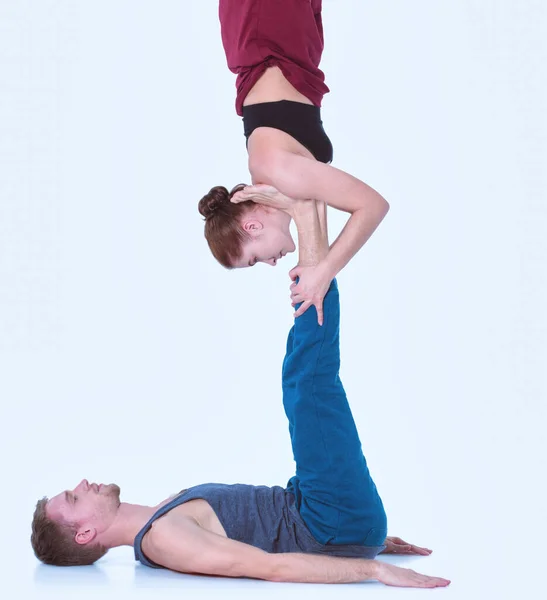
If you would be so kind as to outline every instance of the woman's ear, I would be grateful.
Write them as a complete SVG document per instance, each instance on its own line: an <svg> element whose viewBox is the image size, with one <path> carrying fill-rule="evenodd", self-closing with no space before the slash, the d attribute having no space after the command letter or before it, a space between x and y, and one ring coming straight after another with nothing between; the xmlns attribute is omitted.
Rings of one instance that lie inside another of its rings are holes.
<svg viewBox="0 0 547 600"><path fill-rule="evenodd" d="M245 232L251 234L251 235L256 234L263 230L264 226L262 222L255 219L246 219L242 224L243 228Z"/></svg>

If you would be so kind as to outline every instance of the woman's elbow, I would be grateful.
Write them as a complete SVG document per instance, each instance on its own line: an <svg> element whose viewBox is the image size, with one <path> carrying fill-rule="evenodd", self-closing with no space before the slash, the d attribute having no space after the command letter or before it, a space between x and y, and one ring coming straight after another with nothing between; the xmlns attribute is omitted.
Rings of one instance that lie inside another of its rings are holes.
<svg viewBox="0 0 547 600"><path fill-rule="evenodd" d="M372 202L370 200L352 211L349 212L353 213L357 212L363 216L363 218L369 218L372 216L378 220L379 222L383 220L389 211L390 207L389 203L385 199L379 196Z"/></svg>

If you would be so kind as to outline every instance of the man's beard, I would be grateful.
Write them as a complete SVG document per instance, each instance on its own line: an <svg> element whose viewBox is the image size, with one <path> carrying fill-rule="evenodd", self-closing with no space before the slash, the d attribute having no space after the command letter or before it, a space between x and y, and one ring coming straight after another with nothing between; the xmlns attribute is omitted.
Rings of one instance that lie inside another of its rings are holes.
<svg viewBox="0 0 547 600"><path fill-rule="evenodd" d="M115 499L118 506L120 505L120 495L121 491L119 486L116 484L109 484L108 488L108 496L110 496L114 498Z"/></svg>

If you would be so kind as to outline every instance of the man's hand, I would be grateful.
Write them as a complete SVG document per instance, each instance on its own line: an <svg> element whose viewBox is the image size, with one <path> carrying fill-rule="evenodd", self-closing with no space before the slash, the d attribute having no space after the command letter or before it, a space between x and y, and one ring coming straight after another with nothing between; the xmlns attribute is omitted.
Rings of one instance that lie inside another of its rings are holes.
<svg viewBox="0 0 547 600"><path fill-rule="evenodd" d="M329 288L332 278L321 263L316 266L298 266L292 269L289 274L293 283L290 287L291 291L291 301L293 308L296 304L303 303L295 313L293 317L297 318L306 312L310 306L314 305L316 307L319 325L323 325L323 300Z"/></svg>
<svg viewBox="0 0 547 600"><path fill-rule="evenodd" d="M379 562L376 566L376 571L374 577L380 582L389 586L404 587L432 588L441 587L445 587L450 584L450 580L442 578L428 576L416 572L410 569L402 568L387 563Z"/></svg>
<svg viewBox="0 0 547 600"><path fill-rule="evenodd" d="M380 554L414 554L427 556L431 554L432 550L416 546L417 545L410 544L398 537L387 537L384 543L386 547Z"/></svg>
<svg viewBox="0 0 547 600"><path fill-rule="evenodd" d="M294 212L300 203L307 201L303 200L296 200L284 195L272 186L263 184L256 184L258 185L247 186L238 192L231 198L231 202L236 203L251 201L268 207L277 209L285 212L294 218Z"/></svg>

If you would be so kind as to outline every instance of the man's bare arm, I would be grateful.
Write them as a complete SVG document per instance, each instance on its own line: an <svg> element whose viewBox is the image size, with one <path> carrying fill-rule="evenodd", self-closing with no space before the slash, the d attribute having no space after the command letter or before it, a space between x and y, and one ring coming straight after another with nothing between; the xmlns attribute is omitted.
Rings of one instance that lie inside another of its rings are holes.
<svg viewBox="0 0 547 600"><path fill-rule="evenodd" d="M294 221L297 228L298 234L299 266L315 266L326 257L329 251L326 227L326 204L308 200L298 202L293 212Z"/></svg>
<svg viewBox="0 0 547 600"><path fill-rule="evenodd" d="M447 585L447 581L418 574L408 569L403 569L373 560L322 556L310 554L288 553L270 554L252 546L220 536L203 529L193 519L182 519L175 521L159 521L149 534L145 537L144 552L154 562L175 571L233 577L245 577L280 582L337 583L350 583L376 579L390 585L416 587L435 587Z"/></svg>

